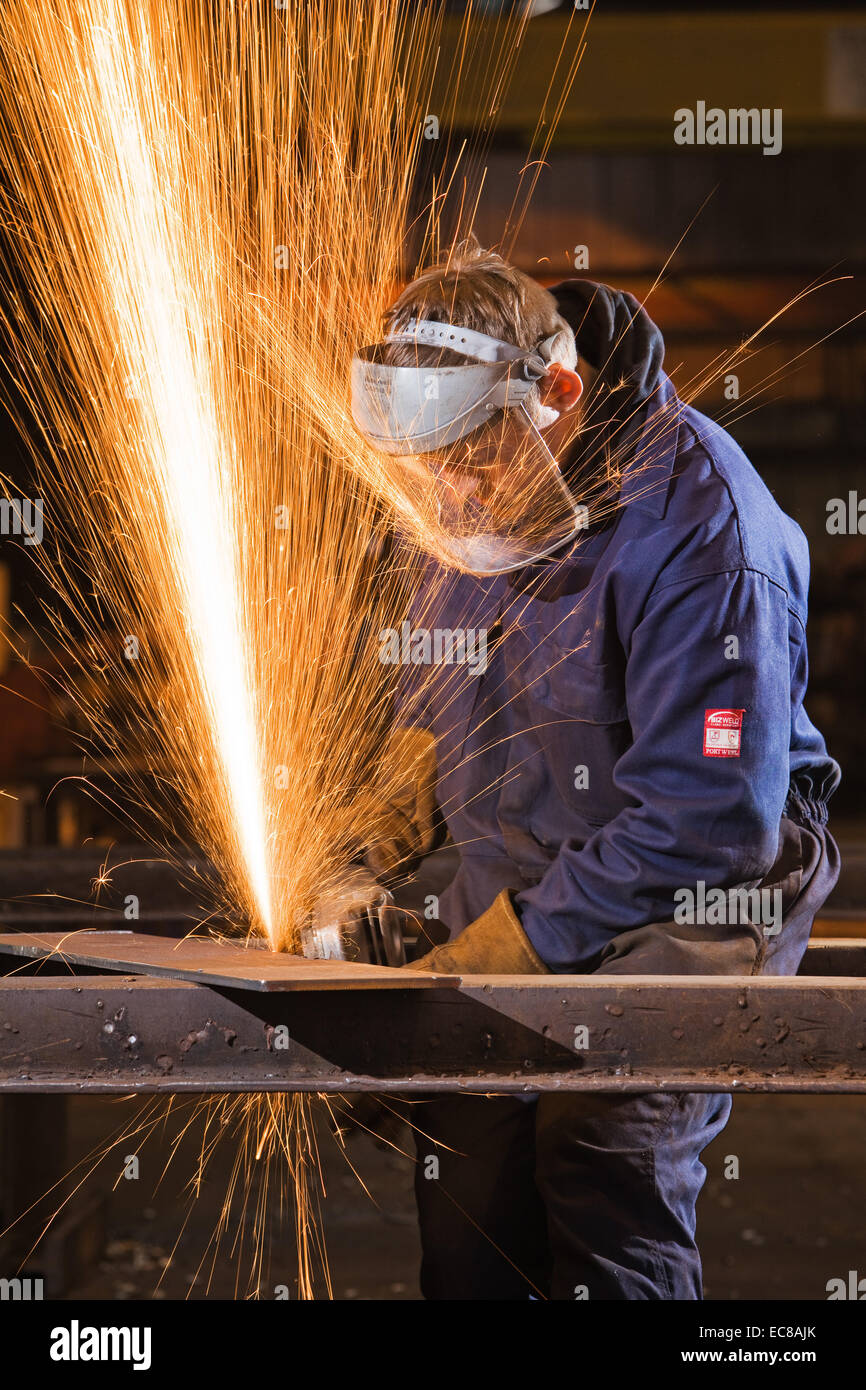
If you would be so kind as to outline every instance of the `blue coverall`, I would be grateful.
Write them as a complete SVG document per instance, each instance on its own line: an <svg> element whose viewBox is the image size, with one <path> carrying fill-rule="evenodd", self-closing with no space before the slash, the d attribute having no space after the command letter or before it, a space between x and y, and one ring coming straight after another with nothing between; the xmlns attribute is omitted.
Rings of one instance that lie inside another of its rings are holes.
<svg viewBox="0 0 866 1390"><path fill-rule="evenodd" d="M661 366L661 335L631 297L583 282L568 282L554 290L584 355L598 368L598 453L620 460L619 504L566 550L521 572L485 579L430 571L414 608L428 627L486 629L490 659L484 672L442 667L412 717L436 736L438 806L461 856L459 870L440 902L440 916L452 936L482 914L506 887L536 953L553 972L795 974L814 916L838 876L838 851L826 829L826 806L840 773L805 711L808 550L803 532L781 509L730 435L678 399ZM728 1120L727 1095L570 1095L545 1095L532 1105L510 1098L454 1097L431 1101L417 1124L438 1143L419 1135L418 1196L424 1254L422 1289L431 1298L701 1298L701 1269L695 1242L695 1202L706 1173L698 1155ZM761 922L676 923L676 892L760 885L782 891L782 928L769 933ZM440 1181L425 1180L423 1159L433 1151L440 1157Z"/></svg>

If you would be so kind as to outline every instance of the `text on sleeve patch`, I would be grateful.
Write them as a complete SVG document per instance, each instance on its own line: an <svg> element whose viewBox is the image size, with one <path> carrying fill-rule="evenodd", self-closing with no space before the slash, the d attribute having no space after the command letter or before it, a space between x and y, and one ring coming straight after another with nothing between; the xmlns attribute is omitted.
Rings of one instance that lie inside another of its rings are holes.
<svg viewBox="0 0 866 1390"><path fill-rule="evenodd" d="M744 709L710 709L705 711L703 755L711 757L740 757L741 737Z"/></svg>

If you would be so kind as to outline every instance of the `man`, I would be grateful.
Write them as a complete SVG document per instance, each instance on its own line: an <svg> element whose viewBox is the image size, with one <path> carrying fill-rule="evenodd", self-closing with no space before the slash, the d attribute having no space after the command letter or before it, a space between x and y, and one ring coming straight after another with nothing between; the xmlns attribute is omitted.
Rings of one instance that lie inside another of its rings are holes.
<svg viewBox="0 0 866 1390"><path fill-rule="evenodd" d="M727 433L678 399L663 367L662 335L633 297L578 279L546 291L492 254L466 245L407 287L387 316L387 338L353 363L353 413L361 432L391 458L404 526L434 553L418 601L428 627L485 629L489 637L486 670L426 672L421 696L402 705L400 754L419 774L383 820L367 859L384 877L409 870L434 842L437 811L460 851L460 866L439 907L450 937L415 966L461 973L794 974L814 918L839 874L837 849L826 829L826 805L840 774L805 712L807 544ZM432 1100L417 1113L423 1293L433 1299L698 1299L702 1294L694 1206L706 1173L698 1157L727 1121L731 1102L726 1094L546 1094L532 1101L459 1095ZM424 1179L424 1157L439 1155L439 1181Z"/></svg>

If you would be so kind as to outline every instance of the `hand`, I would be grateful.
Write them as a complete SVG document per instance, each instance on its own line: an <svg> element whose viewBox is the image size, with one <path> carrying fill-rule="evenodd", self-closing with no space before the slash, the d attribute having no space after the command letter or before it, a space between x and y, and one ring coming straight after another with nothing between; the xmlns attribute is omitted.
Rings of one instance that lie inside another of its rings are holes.
<svg viewBox="0 0 866 1390"><path fill-rule="evenodd" d="M549 969L537 954L523 930L508 891L503 890L484 914L469 925L451 941L437 947L406 968L416 970L465 975L491 974L521 975L550 973Z"/></svg>
<svg viewBox="0 0 866 1390"><path fill-rule="evenodd" d="M391 895L365 866L352 865L338 886L321 897L312 911L309 924L301 932L303 954L308 958L327 958L400 967L405 963L402 924L403 914L395 906Z"/></svg>

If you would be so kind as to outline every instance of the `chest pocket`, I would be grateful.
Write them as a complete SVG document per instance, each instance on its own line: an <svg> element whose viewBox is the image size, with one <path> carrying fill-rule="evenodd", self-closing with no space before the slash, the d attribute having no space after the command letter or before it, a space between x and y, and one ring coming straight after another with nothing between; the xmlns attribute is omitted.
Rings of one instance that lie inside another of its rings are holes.
<svg viewBox="0 0 866 1390"><path fill-rule="evenodd" d="M520 664L517 674L530 700L570 719L594 725L605 725L627 722L628 717L625 696L623 670L615 663L591 664L580 660L580 655L548 639L535 650L530 651Z"/></svg>

